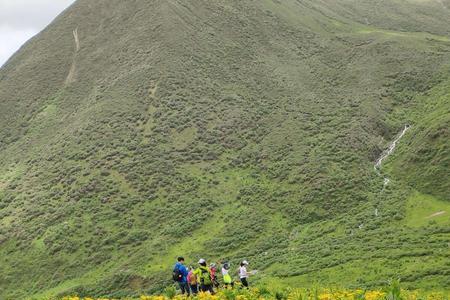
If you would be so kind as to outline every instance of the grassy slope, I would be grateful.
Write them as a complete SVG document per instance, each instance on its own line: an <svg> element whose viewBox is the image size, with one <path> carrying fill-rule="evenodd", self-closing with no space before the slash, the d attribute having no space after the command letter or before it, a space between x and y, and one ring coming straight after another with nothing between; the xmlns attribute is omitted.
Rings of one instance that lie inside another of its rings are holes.
<svg viewBox="0 0 450 300"><path fill-rule="evenodd" d="M397 158L393 163L392 167L395 175L404 178L409 184L422 193L431 195L443 201L450 201L450 197L448 192L450 189L450 181L448 177L448 172L450 169L450 151L448 143L450 119L449 112L450 96L449 81L444 79L426 94L418 98L416 107L413 111L414 127L411 134L410 142L401 149L397 154Z"/></svg>
<svg viewBox="0 0 450 300"><path fill-rule="evenodd" d="M448 287L449 235L445 214L435 222L423 222L425 210L416 203L426 201L430 210L447 208L448 184L448 82L449 74L444 65L450 54L448 26L449 13L436 2L385 1L374 9L371 1L230 1L132 1L126 5L119 1L79 1L36 38L31 41L0 71L0 256L7 258L0 266L0 298L58 294L75 290L93 295L141 293L159 289L167 283L173 258L183 252L193 263L200 255L212 259L250 259L255 267L262 270L257 280L309 285L316 281L349 286L375 286L390 277L400 277L411 287ZM393 181L381 192L383 179L373 172L373 161L406 121L414 125L385 169ZM75 54L72 32L78 27L81 49ZM74 81L66 86L65 79L75 60Z"/></svg>

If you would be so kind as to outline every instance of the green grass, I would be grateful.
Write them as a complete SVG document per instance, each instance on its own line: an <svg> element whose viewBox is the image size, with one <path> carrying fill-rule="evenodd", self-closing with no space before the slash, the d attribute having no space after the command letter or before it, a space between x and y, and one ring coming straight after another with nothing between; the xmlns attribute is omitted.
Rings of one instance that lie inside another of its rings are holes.
<svg viewBox="0 0 450 300"><path fill-rule="evenodd" d="M448 225L450 222L450 203L447 201L440 200L430 195L424 195L416 192L411 196L409 197L406 203L406 218L405 220L407 225L413 227L425 226L431 224Z"/></svg>
<svg viewBox="0 0 450 300"><path fill-rule="evenodd" d="M409 40L413 39L417 39L423 41L432 40L449 43L450 42L450 38L447 36L442 36L421 32L403 32L388 30L383 30L375 28L368 27L357 31L358 33L367 34L372 34L374 33L397 38L401 37Z"/></svg>

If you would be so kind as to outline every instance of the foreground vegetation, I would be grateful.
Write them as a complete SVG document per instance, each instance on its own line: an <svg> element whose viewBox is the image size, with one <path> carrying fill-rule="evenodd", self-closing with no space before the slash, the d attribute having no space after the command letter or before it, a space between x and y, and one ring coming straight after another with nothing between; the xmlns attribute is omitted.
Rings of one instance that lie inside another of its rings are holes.
<svg viewBox="0 0 450 300"><path fill-rule="evenodd" d="M182 295L177 294L175 288L167 288L163 294L150 296L143 295L137 298L121 298L124 300L181 300L185 299L202 300L449 300L449 293L441 292L432 292L408 291L400 288L399 283L395 283L385 289L375 290L364 290L360 289L352 290L334 288L332 289L317 288L311 289L297 289L293 288L279 289L273 289L264 287L247 289L223 289L214 295L207 293L201 293L196 296L188 298ZM89 297L67 296L60 300L114 300L109 298L93 298Z"/></svg>

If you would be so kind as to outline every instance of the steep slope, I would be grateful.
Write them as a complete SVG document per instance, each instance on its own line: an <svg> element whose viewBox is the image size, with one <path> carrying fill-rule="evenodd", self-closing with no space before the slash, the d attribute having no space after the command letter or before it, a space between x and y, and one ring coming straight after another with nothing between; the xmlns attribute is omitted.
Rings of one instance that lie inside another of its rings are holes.
<svg viewBox="0 0 450 300"><path fill-rule="evenodd" d="M330 284L374 286L397 275L413 287L449 287L449 216L443 215L443 220L412 227L407 217L414 215L409 204L417 191L437 197L443 207L448 206L448 101L450 41L447 1L341 1L211 0L97 1L79 0L38 36L30 40L0 71L0 255L6 259L0 266L0 299L72 292L118 296L158 290L168 283L172 261L180 252L194 262L200 255L212 259L228 258L234 262L245 257L263 271L257 281L279 280L294 284L310 284L318 280ZM372 170L376 158L407 122L413 126L381 172L390 173L391 183L383 189L383 177Z"/></svg>
<svg viewBox="0 0 450 300"><path fill-rule="evenodd" d="M413 112L416 124L409 142L405 145L403 149L397 153L397 157L393 163L393 170L396 176L403 179L416 189L425 194L433 195L433 196L446 201L450 201L450 181L448 177L450 166L450 151L448 142L449 138L450 118L449 110L450 96L450 83L447 79L433 87L430 91L418 99L417 107Z"/></svg>

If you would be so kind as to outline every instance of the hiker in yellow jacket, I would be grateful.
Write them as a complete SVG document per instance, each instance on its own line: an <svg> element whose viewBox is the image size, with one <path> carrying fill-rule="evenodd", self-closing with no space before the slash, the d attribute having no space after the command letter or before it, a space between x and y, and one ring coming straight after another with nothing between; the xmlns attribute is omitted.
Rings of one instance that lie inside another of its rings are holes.
<svg viewBox="0 0 450 300"><path fill-rule="evenodd" d="M196 275L199 280L200 286L200 290L203 292L209 292L213 295L215 293L213 289L213 282L211 276L211 272L209 268L207 267L206 260L204 259L200 259L198 263L200 264L199 268L194 271L195 276Z"/></svg>

